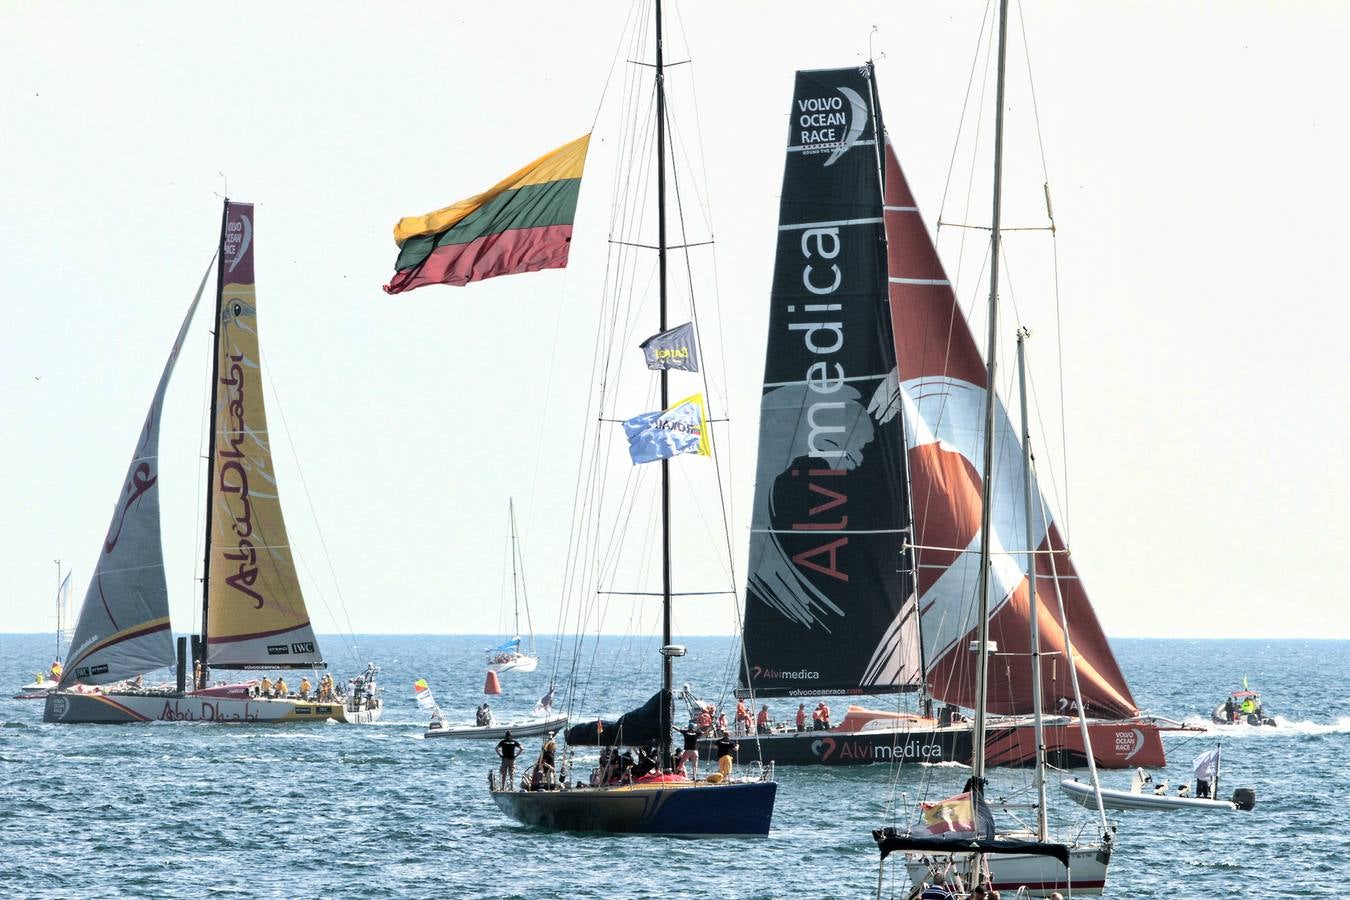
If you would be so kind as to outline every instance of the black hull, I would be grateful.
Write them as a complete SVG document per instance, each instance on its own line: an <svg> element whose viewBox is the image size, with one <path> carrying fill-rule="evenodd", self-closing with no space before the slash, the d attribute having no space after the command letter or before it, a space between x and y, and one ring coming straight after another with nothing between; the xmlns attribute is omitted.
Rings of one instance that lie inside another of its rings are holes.
<svg viewBox="0 0 1350 900"><path fill-rule="evenodd" d="M769 832L777 788L776 782L758 782L741 784L633 786L542 791L492 791L492 797L502 811L523 825L552 830L576 832L722 836L764 836Z"/></svg>
<svg viewBox="0 0 1350 900"><path fill-rule="evenodd" d="M969 722L953 726L935 726L841 732L836 730L787 732L736 738L740 746L735 758L742 764L758 761L780 765L861 765L873 763L924 763L955 762L968 765L972 762L973 727ZM1117 721L1088 720L1091 751L1098 767L1112 769L1152 768L1166 766L1166 755L1157 724L1142 719ZM991 720L986 739L986 763L990 766L1022 767L1034 765L1036 749L1034 722L1029 718ZM1077 721L1056 717L1045 724L1045 743L1048 762L1062 768L1086 766L1087 752ZM699 741L700 759L711 763L715 745L712 740Z"/></svg>
<svg viewBox="0 0 1350 900"><path fill-rule="evenodd" d="M736 738L740 748L735 755L738 764L745 765L756 761L778 765L818 765L841 766L899 762L953 762L969 763L972 755L971 731L967 728L938 728L927 730L890 731L885 730L842 733L831 731L788 732ZM700 740L699 745L700 760L710 763L714 762L715 744L710 740Z"/></svg>

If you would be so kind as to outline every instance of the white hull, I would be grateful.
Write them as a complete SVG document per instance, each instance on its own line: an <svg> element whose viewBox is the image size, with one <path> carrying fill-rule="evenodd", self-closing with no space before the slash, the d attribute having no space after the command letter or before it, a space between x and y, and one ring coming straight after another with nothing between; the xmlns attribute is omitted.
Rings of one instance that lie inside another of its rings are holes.
<svg viewBox="0 0 1350 900"><path fill-rule="evenodd" d="M1123 810L1142 810L1165 811L1181 809L1193 809L1227 811L1234 811L1238 808L1230 801L1213 799L1160 795L1149 793L1134 793L1130 791L1102 788L1101 793L1103 806L1110 809ZM1072 779L1063 779L1060 788L1073 801L1086 808L1095 809L1096 803L1092 786Z"/></svg>
<svg viewBox="0 0 1350 900"><path fill-rule="evenodd" d="M1070 868L1067 872L1060 862L1052 857L1024 854L991 854L986 856L994 888L1008 895L1025 886L1029 896L1045 897L1055 890L1068 895L1101 895L1105 886L1110 853L1099 844L1073 845L1070 849ZM915 885L926 879L935 863L945 865L947 854L917 854L905 853L905 865L911 880ZM951 854L958 871L965 871L969 865L970 853Z"/></svg>
<svg viewBox="0 0 1350 900"><path fill-rule="evenodd" d="M504 738L506 731L510 731L514 738L528 737L558 730L566 726L569 718L565 715L544 718L530 718L504 723L498 723L488 726L479 726L464 724L447 724L439 728L429 727L424 731L424 738L451 738L498 741Z"/></svg>
<svg viewBox="0 0 1350 900"><path fill-rule="evenodd" d="M499 674L514 671L525 673L536 671L539 658L525 654L513 654L511 659L500 662L490 662L486 668Z"/></svg>
<svg viewBox="0 0 1350 900"><path fill-rule="evenodd" d="M224 695L210 690L184 693L151 691L144 692L56 691L47 694L44 715L44 722L123 724L163 721L261 724L334 721L343 723L368 724L378 721L382 712L381 704L322 703L291 698L279 699Z"/></svg>
<svg viewBox="0 0 1350 900"><path fill-rule="evenodd" d="M43 699L50 691L54 690L57 684L56 680L43 680L30 683L21 687L18 693L14 695L14 699Z"/></svg>

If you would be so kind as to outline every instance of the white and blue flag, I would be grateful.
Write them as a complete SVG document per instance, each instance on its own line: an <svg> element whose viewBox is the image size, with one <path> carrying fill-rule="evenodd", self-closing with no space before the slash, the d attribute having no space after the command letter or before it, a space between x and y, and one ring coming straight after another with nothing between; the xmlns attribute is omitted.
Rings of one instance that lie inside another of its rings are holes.
<svg viewBox="0 0 1350 900"><path fill-rule="evenodd" d="M645 413L625 421L623 426L629 442L630 455L634 464L646 463L685 453L693 453L705 456L711 455L701 392L680 401L665 411Z"/></svg>

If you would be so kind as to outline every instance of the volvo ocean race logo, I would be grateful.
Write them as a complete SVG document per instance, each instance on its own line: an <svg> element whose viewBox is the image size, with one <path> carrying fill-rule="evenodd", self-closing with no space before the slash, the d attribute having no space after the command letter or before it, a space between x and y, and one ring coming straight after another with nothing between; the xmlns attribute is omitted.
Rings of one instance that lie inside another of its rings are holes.
<svg viewBox="0 0 1350 900"><path fill-rule="evenodd" d="M239 262L243 260L251 242L252 225L248 216L241 214L238 221L227 221L224 245L224 254L227 261L227 273L233 272Z"/></svg>
<svg viewBox="0 0 1350 900"><path fill-rule="evenodd" d="M833 151L823 165L830 166L856 143L867 123L868 109L861 96L850 87L836 87L841 96L808 97L797 100L798 142L804 155L810 155Z"/></svg>
<svg viewBox="0 0 1350 900"><path fill-rule="evenodd" d="M1128 761L1140 752L1145 747L1145 738L1142 730L1135 728L1124 731L1116 731L1114 745L1116 753L1123 754L1123 761Z"/></svg>

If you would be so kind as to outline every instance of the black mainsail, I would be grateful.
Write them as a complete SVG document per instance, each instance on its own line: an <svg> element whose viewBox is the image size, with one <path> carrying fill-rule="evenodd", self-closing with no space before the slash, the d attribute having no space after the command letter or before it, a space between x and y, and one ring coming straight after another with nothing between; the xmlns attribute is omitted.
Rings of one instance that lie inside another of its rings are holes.
<svg viewBox="0 0 1350 900"><path fill-rule="evenodd" d="M914 581L904 541L910 521L894 344L889 312L881 166L877 137L882 132L872 66L796 73L781 201L762 401L745 620L745 659L740 688L765 696L877 693L917 689L922 677Z"/></svg>

